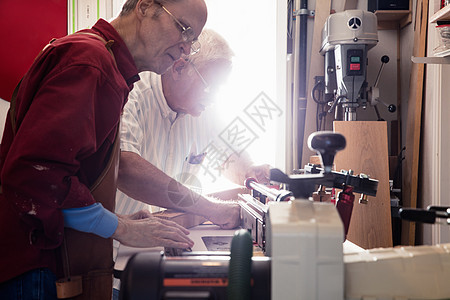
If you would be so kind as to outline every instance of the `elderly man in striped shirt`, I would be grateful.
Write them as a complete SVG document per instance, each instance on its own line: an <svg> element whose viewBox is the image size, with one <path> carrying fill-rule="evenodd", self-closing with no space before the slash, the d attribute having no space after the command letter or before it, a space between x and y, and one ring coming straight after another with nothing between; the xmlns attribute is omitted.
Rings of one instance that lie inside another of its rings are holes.
<svg viewBox="0 0 450 300"><path fill-rule="evenodd" d="M239 223L240 208L235 202L223 201L206 197L187 187L186 185L195 185L196 176L201 169L201 162L210 154L205 150L217 136L215 116L203 111L210 103L217 89L230 73L233 53L226 41L214 31L206 29L200 35L191 52L198 52L175 62L169 71L161 75L149 72L140 73L141 81L135 84L135 88L130 95L122 117L121 140L121 157L119 173L118 191L116 201L116 212L122 214L130 214L152 205L159 207L172 208L203 216L224 229L235 228ZM234 181L242 185L244 176L267 178L269 170L268 165L258 166L253 165L248 155L242 155L230 165L227 173L234 175Z"/></svg>

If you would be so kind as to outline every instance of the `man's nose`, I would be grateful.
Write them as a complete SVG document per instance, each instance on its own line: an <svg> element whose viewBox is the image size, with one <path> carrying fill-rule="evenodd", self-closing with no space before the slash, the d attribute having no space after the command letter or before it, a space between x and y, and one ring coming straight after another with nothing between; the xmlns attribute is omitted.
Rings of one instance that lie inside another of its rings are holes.
<svg viewBox="0 0 450 300"><path fill-rule="evenodd" d="M188 55L190 55L191 51L191 44L193 43L189 42L184 42L180 43L180 48L183 54Z"/></svg>

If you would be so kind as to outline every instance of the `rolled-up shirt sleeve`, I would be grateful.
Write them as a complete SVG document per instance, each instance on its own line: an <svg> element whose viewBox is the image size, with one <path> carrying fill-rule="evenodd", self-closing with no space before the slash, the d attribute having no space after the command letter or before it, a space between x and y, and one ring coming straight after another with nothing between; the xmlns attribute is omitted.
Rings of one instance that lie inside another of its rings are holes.
<svg viewBox="0 0 450 300"><path fill-rule="evenodd" d="M65 227L71 228L82 232L93 233L102 237L107 238L111 237L117 228L118 224L118 217L113 213L106 209L99 203L96 203L87 207L63 209L64 221Z"/></svg>

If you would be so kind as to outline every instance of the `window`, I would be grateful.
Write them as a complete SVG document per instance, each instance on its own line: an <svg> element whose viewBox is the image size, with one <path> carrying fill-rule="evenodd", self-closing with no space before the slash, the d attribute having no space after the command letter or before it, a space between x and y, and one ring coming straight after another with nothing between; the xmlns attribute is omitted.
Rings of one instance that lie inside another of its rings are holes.
<svg viewBox="0 0 450 300"><path fill-rule="evenodd" d="M287 8L285 3L278 4L279 1L265 0L249 0L245 1L235 0L222 1L216 0L207 0L208 12L208 20L204 28L210 28L221 34L229 43L235 54L232 73L226 84L222 87L217 103L225 126L229 125L238 118L240 124L244 123L254 134L256 138L246 148L256 163L267 163L282 168L284 164L284 123L286 111L284 111L285 91L283 84L285 82L286 72L277 71L277 64L284 71L286 63L285 55L277 55L281 49L285 49L286 39L285 27L277 26L280 18L276 15ZM282 41L283 45L277 44L277 38ZM281 10L278 6L283 6Z"/></svg>

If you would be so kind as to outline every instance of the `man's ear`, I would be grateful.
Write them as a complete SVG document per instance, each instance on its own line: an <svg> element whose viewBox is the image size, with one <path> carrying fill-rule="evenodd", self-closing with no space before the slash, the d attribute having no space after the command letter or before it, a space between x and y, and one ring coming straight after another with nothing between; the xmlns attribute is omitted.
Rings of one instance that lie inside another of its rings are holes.
<svg viewBox="0 0 450 300"><path fill-rule="evenodd" d="M138 11L139 15L144 16L146 15L147 11L152 4L155 2L147 0L141 0L143 1L138 1L137 6Z"/></svg>
<svg viewBox="0 0 450 300"><path fill-rule="evenodd" d="M187 66L188 62L183 58L181 58L176 61L173 64L170 70L171 72L172 78L175 80L179 80L183 71Z"/></svg>

